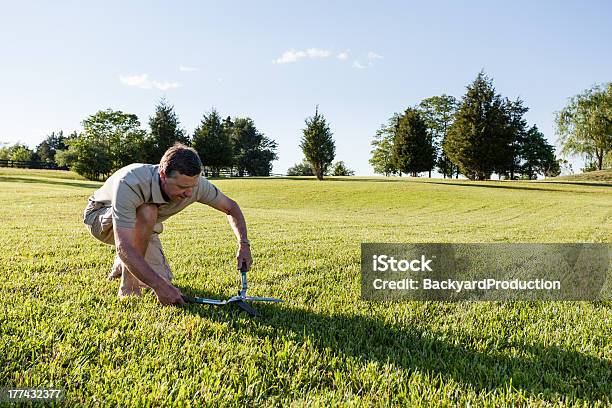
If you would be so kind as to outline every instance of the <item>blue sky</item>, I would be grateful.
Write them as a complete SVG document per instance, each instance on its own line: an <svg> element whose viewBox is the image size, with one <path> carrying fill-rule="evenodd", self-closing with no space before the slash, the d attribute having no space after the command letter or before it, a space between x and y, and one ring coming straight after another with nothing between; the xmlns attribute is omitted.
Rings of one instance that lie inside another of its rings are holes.
<svg viewBox="0 0 612 408"><path fill-rule="evenodd" d="M531 110L525 115L530 125L535 123L552 143L556 141L552 115L566 104L568 98L595 84L612 80L612 2L598 1L431 2L347 1L271 2L196 2L180 1L30 2L3 2L0 18L1 52L0 142L22 142L34 147L52 130L81 130L80 121L99 110L110 108L137 114L145 128L158 100L164 96L173 105L184 128L191 134L205 113L214 107L224 116L251 116L259 130L278 142L280 159L274 163L274 172L281 173L302 158L299 142L306 117L313 114L316 104L330 123L336 142L336 156L361 175L373 174L368 162L373 134L390 116L430 96L446 93L459 97L482 68L491 77L498 92L512 99L520 96Z"/></svg>

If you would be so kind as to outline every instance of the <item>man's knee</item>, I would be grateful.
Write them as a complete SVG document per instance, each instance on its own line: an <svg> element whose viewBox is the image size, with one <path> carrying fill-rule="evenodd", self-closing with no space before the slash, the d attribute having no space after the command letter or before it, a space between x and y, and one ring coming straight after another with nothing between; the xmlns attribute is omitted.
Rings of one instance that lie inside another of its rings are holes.
<svg viewBox="0 0 612 408"><path fill-rule="evenodd" d="M136 209L136 216L138 221L146 225L153 226L157 221L158 212L158 208L156 204L150 204L146 203L148 204L143 204Z"/></svg>

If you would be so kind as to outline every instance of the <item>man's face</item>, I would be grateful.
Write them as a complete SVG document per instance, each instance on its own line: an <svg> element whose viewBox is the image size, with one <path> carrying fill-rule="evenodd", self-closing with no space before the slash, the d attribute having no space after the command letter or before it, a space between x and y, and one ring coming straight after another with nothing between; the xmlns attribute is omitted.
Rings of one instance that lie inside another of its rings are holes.
<svg viewBox="0 0 612 408"><path fill-rule="evenodd" d="M175 171L171 177L167 176L164 171L160 171L160 178L163 191L170 199L172 201L176 202L192 196L193 188L198 185L199 179L199 175L191 176L184 175Z"/></svg>

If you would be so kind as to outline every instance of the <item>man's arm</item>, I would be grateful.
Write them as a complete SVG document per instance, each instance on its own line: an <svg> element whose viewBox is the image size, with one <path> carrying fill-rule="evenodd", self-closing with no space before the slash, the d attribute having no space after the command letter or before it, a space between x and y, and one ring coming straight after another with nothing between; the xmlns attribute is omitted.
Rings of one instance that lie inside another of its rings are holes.
<svg viewBox="0 0 612 408"><path fill-rule="evenodd" d="M184 304L181 293L178 289L167 282L161 277L148 265L143 256L133 245L135 232L132 228L119 227L114 225L114 233L117 255L132 274L141 281L151 287L155 292L160 303L164 305L179 304Z"/></svg>
<svg viewBox="0 0 612 408"><path fill-rule="evenodd" d="M250 244L247 237L247 229L245 220L242 212L238 204L233 200L222 194L222 197L210 206L227 214L228 221L238 241L237 262L237 268L240 269L242 264L246 263L247 270L250 269L252 262L252 258L250 248Z"/></svg>

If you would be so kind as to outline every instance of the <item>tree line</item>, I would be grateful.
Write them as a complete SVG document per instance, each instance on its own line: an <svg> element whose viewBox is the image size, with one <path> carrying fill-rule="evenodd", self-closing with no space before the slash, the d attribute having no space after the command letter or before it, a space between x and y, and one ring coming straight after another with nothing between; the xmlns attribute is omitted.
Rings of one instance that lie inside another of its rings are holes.
<svg viewBox="0 0 612 408"><path fill-rule="evenodd" d="M200 156L206 175L219 176L222 170L231 168L235 176L270 176L272 168L272 162L277 159L277 144L258 130L251 118L222 118L215 108L206 113L191 137L182 129L172 106L162 99L156 107L156 112L149 120L149 132L143 130L137 115L110 109L99 111L82 121L83 131L65 136L63 132L52 133L32 151L26 145L18 144L0 149L0 157L14 161L37 162L70 169L89 179L96 180L105 179L118 169L134 162L158 163L166 150L176 142L192 146ZM315 116L307 118L300 145L305 155L304 162L288 170L289 175L314 175L321 179L326 175L347 176L354 175L354 171L347 167L342 160L332 164L335 154L335 144L332 133L326 120L316 107Z"/></svg>
<svg viewBox="0 0 612 408"><path fill-rule="evenodd" d="M0 146L0 160L8 160L18 162L24 162L39 163L54 168L60 167L55 160L55 155L57 151L67 149L66 140L77 137L76 131L68 136L64 136L63 130L57 133L53 132L45 138L45 140L38 145L35 150L32 150L26 145L19 143L7 146Z"/></svg>
<svg viewBox="0 0 612 408"><path fill-rule="evenodd" d="M560 174L560 165L569 163L556 158L554 147L548 143L536 125L528 126L524 116L528 110L521 99L511 100L496 93L492 80L481 71L460 100L445 94L428 98L400 113L396 113L375 132L370 162L375 172L386 176L408 174L412 175L437 170L445 177L458 177L460 173L470 179L482 180L490 178L493 173L507 179L535 179L540 175L551 177ZM276 142L258 131L252 119L228 116L224 120L214 108L205 115L191 136L182 129L172 106L162 99L149 119L149 131L142 130L137 115L109 109L92 114L82 122L84 130L66 135L61 131L50 135L33 150L22 144L0 147L0 159L41 163L51 166L69 168L90 179L104 179L119 168L134 162L158 163L165 150L177 141L194 147L199 153L206 171L215 177L224 169L231 169L238 176L270 176L273 161L278 158ZM585 171L612 168L612 82L596 85L571 98L567 106L555 114L555 124L562 155L583 155L586 159ZM313 175L320 179L327 175L346 176L355 174L341 161L335 162L335 142L329 124L316 106L314 116L306 118L300 145L305 158L287 170L288 175Z"/></svg>
<svg viewBox="0 0 612 408"><path fill-rule="evenodd" d="M272 169L272 161L277 159L277 144L258 130L251 118L229 117L222 119L214 108L203 116L202 120L191 136L182 128L173 107L163 98L156 107L155 113L149 120L149 132L143 130L137 115L109 109L99 111L82 121L83 131L65 136L62 131L50 135L32 151L25 146L20 144L0 149L0 158L21 161L37 161L68 168L89 179L96 180L105 179L118 169L134 162L151 163L158 163L166 150L177 141L193 147L199 154L205 169L214 177L219 175L222 169L234 169L237 176L269 176Z"/></svg>
<svg viewBox="0 0 612 408"><path fill-rule="evenodd" d="M470 85L461 100L445 94L424 99L418 105L408 108L402 113L396 113L377 131L373 141L370 162L376 173L387 175L417 174L437 170L445 177L458 177L460 173L472 180L490 179L493 172L506 179L535 179L537 175L554 176L560 174L560 166L555 156L554 147L547 142L544 136L535 125L528 127L523 115L529 110L519 98L513 101L496 93L492 80L481 71Z"/></svg>

